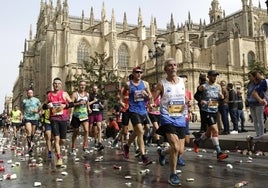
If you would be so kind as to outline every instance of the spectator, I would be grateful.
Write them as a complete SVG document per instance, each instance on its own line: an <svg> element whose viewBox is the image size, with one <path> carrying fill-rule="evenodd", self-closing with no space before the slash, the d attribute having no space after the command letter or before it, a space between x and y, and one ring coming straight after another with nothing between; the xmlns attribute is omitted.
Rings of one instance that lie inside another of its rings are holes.
<svg viewBox="0 0 268 188"><path fill-rule="evenodd" d="M238 112L238 120L240 121L241 127L241 132L248 132L245 128L245 119L244 110L243 112L244 105L242 95L242 93L240 89L241 88L237 89L237 96Z"/></svg>
<svg viewBox="0 0 268 188"><path fill-rule="evenodd" d="M222 91L223 96L224 98L219 101L219 112L221 116L221 120L223 125L223 132L220 133L226 135L229 134L230 134L229 121L229 105L228 107L229 99L229 93L226 87L226 83L225 81L221 81L220 84Z"/></svg>
<svg viewBox="0 0 268 188"><path fill-rule="evenodd" d="M230 134L238 134L238 108L237 99L237 95L233 88L233 84L232 83L228 83L227 88L227 89L229 93L229 103L228 101L229 112L231 119L231 120L233 124L233 131L230 132Z"/></svg>
<svg viewBox="0 0 268 188"><path fill-rule="evenodd" d="M112 137L114 139L119 131L119 126L116 120L116 118L110 117L109 120L108 127L107 125L106 132L106 138L108 138Z"/></svg>

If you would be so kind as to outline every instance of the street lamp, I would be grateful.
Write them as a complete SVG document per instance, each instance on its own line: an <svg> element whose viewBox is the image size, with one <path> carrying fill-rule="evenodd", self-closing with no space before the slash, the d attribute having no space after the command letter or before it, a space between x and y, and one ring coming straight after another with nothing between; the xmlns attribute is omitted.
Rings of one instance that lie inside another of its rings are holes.
<svg viewBox="0 0 268 188"><path fill-rule="evenodd" d="M31 80L29 85L29 89L33 90L33 86L34 86L33 80Z"/></svg>
<svg viewBox="0 0 268 188"><path fill-rule="evenodd" d="M148 53L150 58L152 59L154 58L156 59L155 68L155 79L158 84L158 58L164 55L165 51L165 45L163 42L159 47L159 45L158 41L155 41L154 44L155 51L154 51L151 49L149 49Z"/></svg>

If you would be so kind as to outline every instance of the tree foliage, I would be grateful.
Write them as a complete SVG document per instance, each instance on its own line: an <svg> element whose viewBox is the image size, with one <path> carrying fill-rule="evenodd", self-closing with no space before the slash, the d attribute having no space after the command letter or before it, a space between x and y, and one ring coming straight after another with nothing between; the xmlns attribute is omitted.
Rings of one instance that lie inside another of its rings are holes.
<svg viewBox="0 0 268 188"><path fill-rule="evenodd" d="M262 74L265 74L266 75L268 71L267 72L267 68L262 64L264 63L260 62L254 61L254 62L249 64L249 70L252 71L259 71L264 73Z"/></svg>
<svg viewBox="0 0 268 188"><path fill-rule="evenodd" d="M76 78L75 79L72 84L72 88L77 89L77 85L80 80L86 80L87 84L87 89L90 93L93 86L93 85L97 85L99 89L99 93L102 97L102 98L107 100L109 109L114 106L114 105L116 101L116 97L115 97L117 93L119 88L117 87L119 82L120 77L118 76L117 76L116 72L113 68L109 63L111 58L107 57L107 53L101 53L95 52L94 56L90 56L90 60L89 61L85 61L83 65L83 73L73 76ZM114 86L113 90L108 92L105 91L106 86L107 86L110 85Z"/></svg>

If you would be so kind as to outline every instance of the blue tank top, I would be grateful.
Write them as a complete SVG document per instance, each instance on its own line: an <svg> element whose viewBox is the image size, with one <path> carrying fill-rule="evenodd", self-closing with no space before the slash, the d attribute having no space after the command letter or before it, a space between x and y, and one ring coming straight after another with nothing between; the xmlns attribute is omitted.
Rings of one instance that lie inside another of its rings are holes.
<svg viewBox="0 0 268 188"><path fill-rule="evenodd" d="M146 88L143 81L141 80L139 85L137 86L132 83L132 81L130 81L129 92L129 111L132 112L142 115L145 115L147 113L146 108L146 104L145 97L142 93L142 91L146 89Z"/></svg>
<svg viewBox="0 0 268 188"><path fill-rule="evenodd" d="M204 84L206 89L205 91L204 98L201 99L204 100L207 102L206 104L202 106L202 110L206 112L212 113L216 113L218 110L218 104L220 93L220 86L216 84L210 85L207 83Z"/></svg>

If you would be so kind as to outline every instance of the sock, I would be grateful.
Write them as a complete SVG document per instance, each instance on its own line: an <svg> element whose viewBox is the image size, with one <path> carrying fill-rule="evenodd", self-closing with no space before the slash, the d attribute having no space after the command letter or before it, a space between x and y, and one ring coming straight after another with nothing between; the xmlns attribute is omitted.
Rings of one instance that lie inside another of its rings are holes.
<svg viewBox="0 0 268 188"><path fill-rule="evenodd" d="M217 153L218 154L222 152L220 146L219 145L215 145L215 149Z"/></svg>
<svg viewBox="0 0 268 188"><path fill-rule="evenodd" d="M218 136L213 136L211 139L214 146L219 145L219 141Z"/></svg>
<svg viewBox="0 0 268 188"><path fill-rule="evenodd" d="M73 150L75 148L75 144L73 143L71 147L72 147Z"/></svg>
<svg viewBox="0 0 268 188"><path fill-rule="evenodd" d="M61 154L57 154L57 159L60 159L61 158Z"/></svg>

